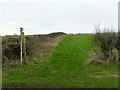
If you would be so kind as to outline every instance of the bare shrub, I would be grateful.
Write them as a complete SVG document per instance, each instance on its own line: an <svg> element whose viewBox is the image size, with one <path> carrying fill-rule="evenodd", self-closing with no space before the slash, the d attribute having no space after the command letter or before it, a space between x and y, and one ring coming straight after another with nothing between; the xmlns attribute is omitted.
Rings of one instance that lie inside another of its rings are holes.
<svg viewBox="0 0 120 90"><path fill-rule="evenodd" d="M2 45L2 59L3 57L2 61L3 63L7 62L11 62L13 59L14 61L19 59L19 36L5 36L4 38L3 36Z"/></svg>
<svg viewBox="0 0 120 90"><path fill-rule="evenodd" d="M94 44L95 42L100 48L100 53L101 51L104 55L105 59L105 61L109 62L113 61L111 62L115 61L119 61L117 60L118 58L116 57L119 57L114 54L118 51L118 45L119 47L118 42L118 34L114 32L115 31L111 28L112 29L108 28L104 28L102 31L99 27L99 25L95 27L96 32L94 40Z"/></svg>

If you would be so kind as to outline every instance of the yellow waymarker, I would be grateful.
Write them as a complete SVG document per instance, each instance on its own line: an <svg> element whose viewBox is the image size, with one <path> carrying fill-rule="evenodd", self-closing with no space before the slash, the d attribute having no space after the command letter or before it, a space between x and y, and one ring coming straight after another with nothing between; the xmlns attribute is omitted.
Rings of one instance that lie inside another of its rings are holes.
<svg viewBox="0 0 120 90"><path fill-rule="evenodd" d="M25 44L25 36L23 31L22 34L22 43Z"/></svg>
<svg viewBox="0 0 120 90"><path fill-rule="evenodd" d="M25 42L26 44L25 40L25 36L23 31L22 33L22 41L23 53L23 59L24 57L23 62L25 64L29 63L28 62L26 58L26 46Z"/></svg>

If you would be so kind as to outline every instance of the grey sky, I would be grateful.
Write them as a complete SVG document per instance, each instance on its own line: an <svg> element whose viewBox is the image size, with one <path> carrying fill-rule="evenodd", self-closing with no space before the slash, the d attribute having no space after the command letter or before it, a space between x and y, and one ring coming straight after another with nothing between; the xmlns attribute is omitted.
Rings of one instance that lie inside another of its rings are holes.
<svg viewBox="0 0 120 90"><path fill-rule="evenodd" d="M94 26L99 22L104 26L112 26L116 29L117 29L118 19L118 1L120 0L2 0L0 4L0 33L1 31L0 35L12 34L16 33L19 34L19 28L22 27L25 29L25 33L28 34L42 34L54 32L58 32L75 33L90 33L94 31Z"/></svg>

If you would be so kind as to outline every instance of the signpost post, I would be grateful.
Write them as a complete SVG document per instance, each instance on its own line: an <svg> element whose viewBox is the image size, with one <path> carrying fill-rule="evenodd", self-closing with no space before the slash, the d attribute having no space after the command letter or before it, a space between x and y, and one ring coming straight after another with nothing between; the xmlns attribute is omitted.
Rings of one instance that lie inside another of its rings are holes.
<svg viewBox="0 0 120 90"><path fill-rule="evenodd" d="M22 32L22 40L23 52L23 63L26 64L27 64L26 55L26 45L24 32Z"/></svg>
<svg viewBox="0 0 120 90"><path fill-rule="evenodd" d="M25 36L23 30L23 28L20 28L20 63L23 64L27 64L28 62L26 58L26 47Z"/></svg>
<svg viewBox="0 0 120 90"><path fill-rule="evenodd" d="M120 0L118 3L118 43L119 45L118 49L119 47L118 54L118 58L119 56L118 60L120 63Z"/></svg>
<svg viewBox="0 0 120 90"><path fill-rule="evenodd" d="M20 61L21 65L23 61L22 58L22 34L23 28L20 28Z"/></svg>

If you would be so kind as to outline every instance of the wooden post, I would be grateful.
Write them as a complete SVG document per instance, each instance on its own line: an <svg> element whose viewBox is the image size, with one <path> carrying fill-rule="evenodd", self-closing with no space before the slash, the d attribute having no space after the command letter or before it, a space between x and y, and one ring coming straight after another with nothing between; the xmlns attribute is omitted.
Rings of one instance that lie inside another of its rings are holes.
<svg viewBox="0 0 120 90"><path fill-rule="evenodd" d="M26 58L26 44L24 32L22 32L22 40L23 52L23 63L25 64L29 63L28 62Z"/></svg>

